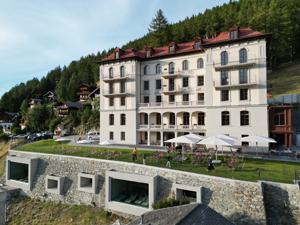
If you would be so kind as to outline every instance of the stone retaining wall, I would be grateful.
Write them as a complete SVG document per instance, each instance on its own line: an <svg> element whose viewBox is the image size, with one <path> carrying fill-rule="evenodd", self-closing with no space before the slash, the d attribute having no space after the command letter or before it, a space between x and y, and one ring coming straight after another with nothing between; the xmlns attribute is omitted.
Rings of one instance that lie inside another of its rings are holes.
<svg viewBox="0 0 300 225"><path fill-rule="evenodd" d="M261 187L265 187L259 183L239 181L180 171L136 164L115 161L74 157L70 156L23 152L10 150L8 155L15 155L19 157L35 158L39 158L37 171L34 178L32 191L22 190L21 194L44 201L57 201L66 204L90 204L94 202L96 206L105 208L105 182L106 171L112 169L125 172L145 175L150 176L158 176L157 183L157 194L156 199L160 199L164 196L170 196L173 183L202 187L202 201L207 204L215 210L236 223L237 224L267 224L267 216L265 208L264 199L267 199L267 203L272 201L262 195L271 193L271 196L276 196L277 191L272 193L272 186L269 190ZM84 172L93 174L98 176L98 182L96 194L78 191L77 185L79 172ZM65 177L63 195L50 194L45 192L45 177L50 174ZM299 189L296 195L287 195L294 198L292 202L295 201L299 204ZM289 211L295 216L299 218L299 212ZM297 187L295 184L291 190L293 192ZM123 213L117 213L123 216ZM284 215L288 216L290 213Z"/></svg>

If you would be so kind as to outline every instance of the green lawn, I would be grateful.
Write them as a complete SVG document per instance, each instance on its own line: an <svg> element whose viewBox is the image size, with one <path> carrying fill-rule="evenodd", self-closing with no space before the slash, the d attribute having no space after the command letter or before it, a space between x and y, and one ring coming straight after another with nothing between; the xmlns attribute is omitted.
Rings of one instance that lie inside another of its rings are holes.
<svg viewBox="0 0 300 225"><path fill-rule="evenodd" d="M294 169L300 170L300 164L295 162L284 162L260 159L244 159L245 166L244 170L238 170L237 165L233 167L237 168L233 171L227 171L227 167L221 167L220 165L214 164L216 171L214 172L206 172L207 163L203 165L191 165L191 156L186 155L188 159L183 163L176 163L171 161L171 169L196 173L214 176L229 178L247 181L252 181L256 182L258 179L258 170L261 170L260 175L260 180L288 183L293 183L294 175ZM104 155L100 156L99 153L104 151L105 148L97 148L97 152L93 154L93 147L87 147L82 147L82 150L73 153L59 150L54 150L54 146L60 147L61 143L56 142L53 140L43 140L20 147L14 150L16 150L45 153L56 154L62 154L63 151L66 155L79 156L83 156L87 155L91 158L107 159ZM144 151L140 150L138 153L138 164L142 164L142 154L147 155L146 164L148 165L166 168L165 167L167 160L167 155L165 154L160 162L150 163L150 156L154 154L154 151ZM117 156L114 160L128 162L132 162L132 156L131 158L132 149L124 149L110 148L109 151L115 151L115 155L118 151L122 152L121 156ZM67 145L68 141L64 142L64 147L73 148L74 146ZM217 158L223 160L222 156ZM238 163L240 166L242 163Z"/></svg>

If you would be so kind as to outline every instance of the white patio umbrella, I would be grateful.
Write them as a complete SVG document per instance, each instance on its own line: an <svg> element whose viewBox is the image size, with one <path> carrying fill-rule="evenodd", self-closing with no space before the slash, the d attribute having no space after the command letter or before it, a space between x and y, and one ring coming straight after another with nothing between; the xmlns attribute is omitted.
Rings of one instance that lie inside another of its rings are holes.
<svg viewBox="0 0 300 225"><path fill-rule="evenodd" d="M241 138L240 139L241 142L256 142L256 156L257 154L256 158L258 158L258 142L261 143L277 143L274 139L270 138L257 135L254 135L252 136Z"/></svg>
<svg viewBox="0 0 300 225"><path fill-rule="evenodd" d="M200 135L194 134L188 134L183 136L185 136L185 137L198 139L199 141L205 139L206 137Z"/></svg>
<svg viewBox="0 0 300 225"><path fill-rule="evenodd" d="M54 141L61 142L62 142L62 150L63 148L63 141L71 141L71 139L65 138L60 138Z"/></svg>
<svg viewBox="0 0 300 225"><path fill-rule="evenodd" d="M76 142L80 144L85 144L85 157L86 155L86 145L94 142L91 140L83 140Z"/></svg>
<svg viewBox="0 0 300 225"><path fill-rule="evenodd" d="M198 144L215 145L216 147L216 161L214 161L218 163L221 162L217 160L217 147L218 145L225 146L232 146L234 144L235 140L220 138L216 136L212 136L210 137L209 137L200 141L199 143L198 141Z"/></svg>
<svg viewBox="0 0 300 225"><path fill-rule="evenodd" d="M215 137L226 139L237 141L238 139L239 138L235 137L223 134L219 134L214 136L217 136ZM222 156L223 154L223 145L222 147Z"/></svg>
<svg viewBox="0 0 300 225"><path fill-rule="evenodd" d="M172 139L170 139L166 141L163 142L170 143L182 143L193 144L198 142L199 140L198 138L192 137L182 136L177 137Z"/></svg>
<svg viewBox="0 0 300 225"><path fill-rule="evenodd" d="M112 145L113 144L117 144L117 142L113 140L109 140L99 143L99 145L108 146ZM109 146L108 148L109 151Z"/></svg>

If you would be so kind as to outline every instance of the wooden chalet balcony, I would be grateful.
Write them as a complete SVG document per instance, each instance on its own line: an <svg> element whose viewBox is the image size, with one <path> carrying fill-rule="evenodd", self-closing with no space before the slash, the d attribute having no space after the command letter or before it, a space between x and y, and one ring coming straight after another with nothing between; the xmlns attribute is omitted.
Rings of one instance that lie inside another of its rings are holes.
<svg viewBox="0 0 300 225"><path fill-rule="evenodd" d="M130 94L129 91L125 90L121 90L117 91L113 90L115 91L103 91L103 96L106 97L111 97L124 96L128 96Z"/></svg>
<svg viewBox="0 0 300 225"><path fill-rule="evenodd" d="M161 73L161 77L165 77L163 78L167 79L173 78L180 77L183 75L193 75L193 71L187 70L175 70L173 71L165 72Z"/></svg>
<svg viewBox="0 0 300 225"><path fill-rule="evenodd" d="M88 95L92 92L86 91L81 92L77 93L77 95Z"/></svg>
<svg viewBox="0 0 300 225"><path fill-rule="evenodd" d="M241 62L239 57L228 57L228 62L226 65L222 65L221 58L218 59L213 61L213 66L215 69L215 71L226 70L242 68L245 68L254 67L256 64L257 59L255 55L248 54L247 59L245 62Z"/></svg>
<svg viewBox="0 0 300 225"><path fill-rule="evenodd" d="M243 88L254 87L259 84L266 84L266 82L264 81L259 81L257 77L256 76L252 76L249 80L249 78L246 80L242 82L239 80L234 80L228 79L230 80L226 80L220 81L222 80L216 80L213 82L213 86L214 86L216 90L229 89L239 88Z"/></svg>
<svg viewBox="0 0 300 225"><path fill-rule="evenodd" d="M68 109L68 107L66 106L58 106L55 108L60 109Z"/></svg>
<svg viewBox="0 0 300 225"><path fill-rule="evenodd" d="M80 97L80 100L89 100L89 97Z"/></svg>
<svg viewBox="0 0 300 225"><path fill-rule="evenodd" d="M126 74L121 76L119 73L118 75L108 76L103 76L102 78L103 82L107 82L118 81L124 81L129 80L130 76L130 74Z"/></svg>
<svg viewBox="0 0 300 225"><path fill-rule="evenodd" d="M205 101L184 101L180 102L162 102L156 103L158 102L148 103L141 103L137 104L137 108L156 108L173 107L183 107L200 106L205 106Z"/></svg>
<svg viewBox="0 0 300 225"><path fill-rule="evenodd" d="M67 110L63 110L61 111L57 114L64 115L68 115L69 112Z"/></svg>

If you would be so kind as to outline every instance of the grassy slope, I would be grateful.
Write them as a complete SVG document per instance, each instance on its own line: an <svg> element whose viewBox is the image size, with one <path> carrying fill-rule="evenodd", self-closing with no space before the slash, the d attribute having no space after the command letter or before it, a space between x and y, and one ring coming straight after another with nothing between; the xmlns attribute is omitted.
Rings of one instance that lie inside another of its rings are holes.
<svg viewBox="0 0 300 225"><path fill-rule="evenodd" d="M70 206L57 203L49 202L46 203L35 200L22 197L18 197L10 204L11 206L9 211L7 215L10 220L9 224L40 224L38 225L47 224L110 224L114 223L118 219L124 223L127 224L130 220L109 213L100 209L101 208L82 205L76 205Z"/></svg>
<svg viewBox="0 0 300 225"><path fill-rule="evenodd" d="M273 98L277 98L278 96L279 95L300 93L300 63L298 62L299 63L287 64L282 66L278 68L275 68L270 75L268 75L267 79L268 87L270 87L270 83L274 84L273 85L272 90L268 93L271 94Z"/></svg>
<svg viewBox="0 0 300 225"><path fill-rule="evenodd" d="M300 164L295 162L284 162L267 160L259 159L244 159L245 165L245 170L240 170L236 169L234 172L230 171L227 172L227 168L219 165L214 165L216 170L215 172L207 172L206 169L207 163L202 166L198 165L191 165L190 157L185 163L177 163L171 162L172 169L203 174L221 177L231 178L248 181L258 181L258 169L262 170L261 173L261 180L265 180L278 182L291 183L293 182L294 174L294 169L300 170ZM37 142L24 146L18 148L19 150L54 154L53 146L59 146L58 143L52 140L46 140ZM142 159L141 155L143 154L147 155L146 164L159 167L165 167L167 159L165 154L161 162L155 163L150 163L150 157L153 153L153 151L138 151L138 164L142 164ZM111 148L109 151L122 151L122 155L113 160L128 162L132 162L131 154L133 149L116 149ZM85 154L85 147L83 147L81 151L78 151L74 153L67 153L67 155L82 156L86 154L93 158L106 158L102 156L99 156L99 152L91 154L93 148L87 146L87 151ZM61 154L61 150L56 150L55 154ZM99 148L102 153L105 148ZM66 145L68 141L64 145L70 148L71 146ZM223 157L218 157L218 159L223 159ZM272 169L272 172L267 171Z"/></svg>

